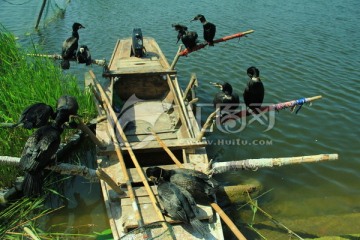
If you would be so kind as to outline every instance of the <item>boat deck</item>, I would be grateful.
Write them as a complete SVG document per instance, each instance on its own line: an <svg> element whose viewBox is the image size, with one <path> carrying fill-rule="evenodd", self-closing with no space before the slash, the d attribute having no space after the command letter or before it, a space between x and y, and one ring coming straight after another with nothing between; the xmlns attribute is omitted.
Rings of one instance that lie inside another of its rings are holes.
<svg viewBox="0 0 360 240"><path fill-rule="evenodd" d="M119 239L127 236L131 239L143 239L144 230L137 234L131 231L140 228L135 208L139 209L141 218L145 224L146 234L155 237L161 235L161 239L203 239L191 226L164 216L167 226L171 231L164 230L163 226L151 227L146 226L163 220L151 200L151 192L146 191L148 183L153 193L157 199L157 188L143 178L147 167L154 166L160 166L166 169L177 167L166 152L153 135L152 130L172 152L184 167L205 172L208 163L208 159L205 148L206 144L205 140L198 141L196 137L200 131L191 107L184 104L182 92L178 84L175 70L171 70L169 65L161 50L153 38L143 38L146 54L142 57L136 57L131 54L131 39L124 39L117 42L107 70L103 75L108 81L102 84L105 93L111 102L113 108L116 112L117 122L107 119L97 124L96 131L97 138L107 145L106 149L97 149L98 165L106 174L126 192L122 196L117 193L104 181L100 182L112 232L115 239ZM223 239L223 235L221 223L219 216L210 206L198 205L199 212L197 216L209 230L209 234L205 239ZM100 115L106 114L105 110L98 101L97 107ZM130 196L129 183L133 187L136 203ZM129 180L128 182L122 168L122 161L124 162ZM127 139L124 140L118 130L120 126ZM135 168L134 157L142 169ZM113 143L112 131L114 133L118 143ZM120 145L122 157L115 150ZM88 80L90 84L94 84L93 80ZM126 146L131 145L131 152Z"/></svg>

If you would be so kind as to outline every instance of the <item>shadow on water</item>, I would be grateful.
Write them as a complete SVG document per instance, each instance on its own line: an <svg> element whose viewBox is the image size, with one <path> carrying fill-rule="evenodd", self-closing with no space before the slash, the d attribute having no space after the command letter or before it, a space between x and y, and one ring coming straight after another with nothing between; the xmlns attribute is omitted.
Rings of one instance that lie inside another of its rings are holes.
<svg viewBox="0 0 360 240"><path fill-rule="evenodd" d="M90 182L85 178L78 176L74 176L58 175L50 180L54 183L50 186L60 194L51 194L47 199L46 206L53 209L60 208L60 209L51 214L49 214L43 222L43 227L48 232L58 232L68 234L94 234L94 232L99 232L109 228L108 220L106 216L106 211L103 200L99 182ZM96 145L88 139L82 139L82 141L75 147L73 151L62 156L61 162L79 165L83 165L92 169L97 169L95 154Z"/></svg>

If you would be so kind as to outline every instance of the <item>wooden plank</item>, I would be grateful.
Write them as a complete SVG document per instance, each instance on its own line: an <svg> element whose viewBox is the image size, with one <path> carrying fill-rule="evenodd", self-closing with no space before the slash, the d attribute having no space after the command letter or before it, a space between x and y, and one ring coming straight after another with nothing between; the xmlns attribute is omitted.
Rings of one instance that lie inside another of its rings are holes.
<svg viewBox="0 0 360 240"><path fill-rule="evenodd" d="M133 68L119 68L115 70L107 71L103 73L103 77L119 77L125 75L140 75L144 76L149 75L154 75L175 74L178 72L175 70L155 69L156 68L151 69L139 68L140 67L136 68L135 67Z"/></svg>

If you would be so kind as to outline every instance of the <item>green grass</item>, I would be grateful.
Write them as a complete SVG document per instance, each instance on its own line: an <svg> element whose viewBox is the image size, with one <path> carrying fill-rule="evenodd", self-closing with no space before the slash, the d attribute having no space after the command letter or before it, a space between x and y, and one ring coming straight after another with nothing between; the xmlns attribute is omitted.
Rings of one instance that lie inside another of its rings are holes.
<svg viewBox="0 0 360 240"><path fill-rule="evenodd" d="M78 85L76 77L68 74L63 74L62 71L54 61L50 59L30 57L27 56L27 52L16 43L15 37L0 26L0 122L5 122L10 123L17 122L22 111L28 106L37 102L43 102L55 107L56 102L59 97L65 94L75 96L79 104L79 113L85 122L90 119L96 116L95 106L92 101L90 93L84 93ZM0 155L20 157L24 145L27 139L34 130L0 128ZM17 167L9 165L1 165L0 170L0 188L8 187L12 185L16 177L21 175Z"/></svg>

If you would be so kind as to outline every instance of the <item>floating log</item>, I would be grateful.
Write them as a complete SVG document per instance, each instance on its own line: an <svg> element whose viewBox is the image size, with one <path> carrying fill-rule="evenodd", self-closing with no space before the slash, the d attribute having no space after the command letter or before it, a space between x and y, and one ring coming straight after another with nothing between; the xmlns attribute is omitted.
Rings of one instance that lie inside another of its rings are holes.
<svg viewBox="0 0 360 240"><path fill-rule="evenodd" d="M214 40L214 44L226 41L237 38L240 38L246 35L254 32L254 30L247 30L249 31L241 32L237 33L232 35L226 36L219 39ZM190 49L187 48L179 52L179 56L186 56L190 53L196 51L197 51L207 46L209 44L207 43L203 43L196 45L194 48Z"/></svg>
<svg viewBox="0 0 360 240"><path fill-rule="evenodd" d="M336 160L338 159L338 154L321 154L317 155L303 156L295 157L273 158L251 159L237 161L223 162L217 162L212 164L211 168L208 172L208 174L217 174L224 173L229 171L250 170L255 170L259 168L270 167L274 167L286 165L317 162L321 161Z"/></svg>
<svg viewBox="0 0 360 240"><path fill-rule="evenodd" d="M57 54L27 54L28 56L37 57L51 58L55 60L61 60L63 59L61 55ZM92 64L95 64L101 66L106 66L106 60L104 59L102 60L92 59ZM71 59L69 59L69 61L73 61L77 62L77 59L75 58Z"/></svg>

